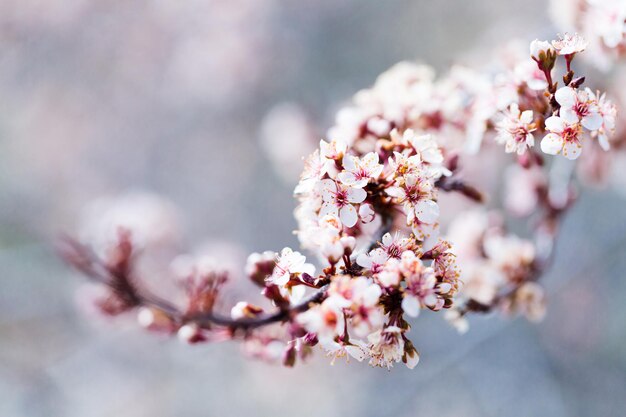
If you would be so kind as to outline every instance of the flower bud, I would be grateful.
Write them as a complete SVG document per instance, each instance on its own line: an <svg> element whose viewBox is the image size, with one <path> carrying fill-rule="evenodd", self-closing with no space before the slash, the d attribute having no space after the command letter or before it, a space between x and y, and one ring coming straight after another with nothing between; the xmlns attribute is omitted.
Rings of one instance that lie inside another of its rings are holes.
<svg viewBox="0 0 626 417"><path fill-rule="evenodd" d="M173 329L173 324L170 318L163 311L156 309L147 307L143 307L138 310L137 318L139 325L149 330L154 331L169 331Z"/></svg>
<svg viewBox="0 0 626 417"><path fill-rule="evenodd" d="M190 344L194 344L206 341L206 336L202 333L200 328L195 324L188 324L181 326L177 333L178 338L182 341Z"/></svg>
<svg viewBox="0 0 626 417"><path fill-rule="evenodd" d="M556 51L550 43L546 41L540 41L537 39L532 41L530 45L530 54L532 59L536 61L539 67L543 71L549 71L554 67L556 59Z"/></svg>
<svg viewBox="0 0 626 417"><path fill-rule="evenodd" d="M254 253L249 256L246 263L245 272L252 281L258 285L263 287L265 282L266 277L272 274L273 271L276 264L275 260L276 256L274 252L268 251L261 253Z"/></svg>
<svg viewBox="0 0 626 417"><path fill-rule="evenodd" d="M243 301L239 301L231 310L231 318L235 320L246 318L252 318L256 317L263 312L263 309Z"/></svg>

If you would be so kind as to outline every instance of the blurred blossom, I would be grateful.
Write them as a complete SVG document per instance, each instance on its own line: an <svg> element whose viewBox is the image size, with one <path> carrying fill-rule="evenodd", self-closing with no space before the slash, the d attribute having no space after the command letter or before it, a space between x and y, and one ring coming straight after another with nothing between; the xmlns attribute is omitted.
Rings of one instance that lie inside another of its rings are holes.
<svg viewBox="0 0 626 417"><path fill-rule="evenodd" d="M507 210L513 214L519 216L527 216L534 212L537 206L538 200L537 191L546 186L545 180L537 168L526 169L516 165L507 168L505 175L505 191L504 204Z"/></svg>
<svg viewBox="0 0 626 417"><path fill-rule="evenodd" d="M262 147L271 163L273 168L283 181L290 185L294 184L302 170L303 160L305 156L311 153L316 143L314 128L308 119L306 113L295 103L282 103L273 107L264 118L260 130Z"/></svg>
<svg viewBox="0 0 626 417"><path fill-rule="evenodd" d="M131 241L136 248L142 249L174 245L180 241L180 228L178 214L173 205L158 195L142 192L135 192L117 197L103 198L96 200L85 208L81 221L80 234L81 238L94 242L94 246L100 253L117 244L121 230L129 232Z"/></svg>

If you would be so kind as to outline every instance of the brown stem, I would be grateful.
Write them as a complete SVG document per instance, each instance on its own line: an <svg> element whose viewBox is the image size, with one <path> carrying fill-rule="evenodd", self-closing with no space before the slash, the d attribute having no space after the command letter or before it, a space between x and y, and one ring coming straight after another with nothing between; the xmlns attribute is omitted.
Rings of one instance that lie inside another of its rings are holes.
<svg viewBox="0 0 626 417"><path fill-rule="evenodd" d="M479 203L483 203L485 200L483 194L476 188L466 183L462 180L449 177L441 177L435 184L436 187L444 191L448 191L449 192L454 191L459 192L463 195L470 199Z"/></svg>
<svg viewBox="0 0 626 417"><path fill-rule="evenodd" d="M91 249L71 238L65 237L60 240L58 251L62 258L79 271L91 279L107 286L118 295L131 307L138 307L142 306L156 309L167 314L170 319L180 324L195 323L201 325L211 324L237 329L249 329L287 320L296 314L308 310L312 305L320 303L326 296L328 284L322 287L302 302L288 308L279 310L275 313L253 318L244 318L235 320L228 317L211 312L206 312L187 315L180 309L168 301L154 295L145 289L141 289L137 286L132 284L128 276L118 274L104 264Z"/></svg>

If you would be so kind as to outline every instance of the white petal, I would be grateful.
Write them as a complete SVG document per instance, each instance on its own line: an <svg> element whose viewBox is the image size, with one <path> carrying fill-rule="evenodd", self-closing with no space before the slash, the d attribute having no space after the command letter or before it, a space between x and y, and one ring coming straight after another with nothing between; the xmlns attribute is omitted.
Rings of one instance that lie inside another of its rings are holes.
<svg viewBox="0 0 626 417"><path fill-rule="evenodd" d="M341 171L337 176L337 177L341 183L348 185L354 185L357 181L356 177L355 177L354 173L353 173L349 171Z"/></svg>
<svg viewBox="0 0 626 417"><path fill-rule="evenodd" d="M555 96L556 101L563 107L572 107L576 101L577 96L576 92L573 88L569 87L562 87L556 91Z"/></svg>
<svg viewBox="0 0 626 417"><path fill-rule="evenodd" d="M337 206L332 202L324 202L320 210L319 217L323 217L328 215L337 216L339 211Z"/></svg>
<svg viewBox="0 0 626 417"><path fill-rule="evenodd" d="M406 366L410 369L414 369L417 365L419 362L419 358L420 360L419 354L416 352L414 352L412 356L407 355L407 359Z"/></svg>
<svg viewBox="0 0 626 417"><path fill-rule="evenodd" d="M531 110L527 110L523 112L522 113L520 117L520 121L525 124L528 124L532 122L533 120L533 111Z"/></svg>
<svg viewBox="0 0 626 417"><path fill-rule="evenodd" d="M388 246L393 242L393 239L390 233L385 233L382 238L382 241L383 245Z"/></svg>
<svg viewBox="0 0 626 417"><path fill-rule="evenodd" d="M583 126L587 129L592 131L597 130L601 128L603 123L603 119L601 115L595 112L592 113L584 117L583 118L581 122Z"/></svg>
<svg viewBox="0 0 626 417"><path fill-rule="evenodd" d="M377 167L379 161L379 157L377 153L373 152L369 152L369 153L365 155L362 159L362 163L364 168L369 171Z"/></svg>
<svg viewBox="0 0 626 417"><path fill-rule="evenodd" d="M322 194L322 196L328 195L333 193L337 191L337 186L335 182L330 179L326 179L319 182L320 191Z"/></svg>
<svg viewBox="0 0 626 417"><path fill-rule="evenodd" d="M346 352L355 359L360 362L364 360L366 356L366 355L365 351L361 348L356 346L349 345L345 347Z"/></svg>
<svg viewBox="0 0 626 417"><path fill-rule="evenodd" d="M579 118L577 113L571 108L562 107L560 111L560 118L565 122L568 124L575 124L579 122Z"/></svg>
<svg viewBox="0 0 626 417"><path fill-rule="evenodd" d="M606 134L602 134L598 135L598 141L603 150L608 151L610 150L610 143Z"/></svg>
<svg viewBox="0 0 626 417"><path fill-rule="evenodd" d="M562 133L565 127L564 121L559 117L557 116L552 116L545 120L545 123L546 129L550 131L556 133Z"/></svg>
<svg viewBox="0 0 626 417"><path fill-rule="evenodd" d="M356 210L353 205L348 204L339 210L339 216L341 221L345 226L349 228L353 227L356 223L358 219L358 215Z"/></svg>
<svg viewBox="0 0 626 417"><path fill-rule="evenodd" d="M402 301L401 305L404 312L408 315L412 317L418 317L420 310L420 305L418 300L415 296L411 295L405 295Z"/></svg>
<svg viewBox="0 0 626 417"><path fill-rule="evenodd" d="M554 133L549 133L542 139L541 144L541 149L545 154L555 155L559 153L563 147L563 141L562 137Z"/></svg>
<svg viewBox="0 0 626 417"><path fill-rule="evenodd" d="M415 212L417 217L421 222L430 224L435 223L438 218L440 214L440 210L438 204L431 200L422 200L415 205Z"/></svg>
<svg viewBox="0 0 626 417"><path fill-rule="evenodd" d="M356 170L356 166L355 159L357 158L351 155L345 155L342 160L342 164L345 170L352 171Z"/></svg>
<svg viewBox="0 0 626 417"><path fill-rule="evenodd" d="M288 272L278 273L272 276L272 282L277 285L282 286L286 285L290 278L290 273L287 271Z"/></svg>
<svg viewBox="0 0 626 417"><path fill-rule="evenodd" d="M568 159L573 160L577 159L580 155L582 150L582 145L578 142L571 141L564 144L563 149L563 155Z"/></svg>
<svg viewBox="0 0 626 417"><path fill-rule="evenodd" d="M359 211L359 216L361 219L363 223L369 223L373 221L375 217L375 213L371 205L369 204L364 204L360 206Z"/></svg>
<svg viewBox="0 0 626 417"><path fill-rule="evenodd" d="M356 263L361 266L369 269L371 268L373 263L371 258L366 253L362 253L357 256Z"/></svg>
<svg viewBox="0 0 626 417"><path fill-rule="evenodd" d="M349 188L347 192L347 198L349 202L354 203L360 203L365 200L367 196L367 192L361 188Z"/></svg>
<svg viewBox="0 0 626 417"><path fill-rule="evenodd" d="M402 199L406 197L406 193L405 192L402 188L398 187L389 187L386 191L387 194L391 197Z"/></svg>
<svg viewBox="0 0 626 417"><path fill-rule="evenodd" d="M382 292L381 288L376 284L372 284L364 291L363 296L363 304L368 307L373 306L378 303L380 296Z"/></svg>
<svg viewBox="0 0 626 417"><path fill-rule="evenodd" d="M303 285L296 285L298 286L291 287L290 292L289 300L292 305L298 304L304 297L306 293L306 287Z"/></svg>

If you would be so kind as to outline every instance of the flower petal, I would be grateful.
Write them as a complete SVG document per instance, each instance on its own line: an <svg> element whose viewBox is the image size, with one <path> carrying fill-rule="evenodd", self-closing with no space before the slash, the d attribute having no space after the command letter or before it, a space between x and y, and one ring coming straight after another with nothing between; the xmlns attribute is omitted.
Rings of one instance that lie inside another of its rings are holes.
<svg viewBox="0 0 626 417"><path fill-rule="evenodd" d="M560 117L562 120L568 124L575 124L579 122L579 117L577 113L571 108L562 107L560 111Z"/></svg>
<svg viewBox="0 0 626 417"><path fill-rule="evenodd" d="M434 223L438 219L440 214L440 210L438 204L431 200L423 200L418 202L415 206L415 212L417 217L421 222L425 223L430 224Z"/></svg>
<svg viewBox="0 0 626 417"><path fill-rule="evenodd" d="M582 119L581 124L587 129L591 131L597 130L601 128L603 123L603 119L601 115L595 112L589 114Z"/></svg>
<svg viewBox="0 0 626 417"><path fill-rule="evenodd" d="M577 97L576 91L570 87L562 87L556 91L555 96L556 101L563 107L571 107L575 104Z"/></svg>
<svg viewBox="0 0 626 417"><path fill-rule="evenodd" d="M415 296L411 295L405 295L402 301L401 305L404 312L408 315L412 317L418 317L420 310L420 305L418 300Z"/></svg>
<svg viewBox="0 0 626 417"><path fill-rule="evenodd" d="M582 150L582 145L577 141L567 141L563 147L563 155L568 159L573 160L577 159L580 155Z"/></svg>
<svg viewBox="0 0 626 417"><path fill-rule="evenodd" d="M349 171L341 171L337 176L338 180L342 183L346 185L354 185L357 181L356 177L354 173Z"/></svg>
<svg viewBox="0 0 626 417"><path fill-rule="evenodd" d="M542 139L541 144L541 149L544 153L552 155L556 155L562 150L563 146L563 141L562 137L554 133L549 133Z"/></svg>
<svg viewBox="0 0 626 417"><path fill-rule="evenodd" d="M358 219L358 215L356 210L353 205L348 204L341 208L339 212L339 217L341 221L346 227L351 228L356 224Z"/></svg>
<svg viewBox="0 0 626 417"><path fill-rule="evenodd" d="M364 189L360 188L349 188L347 191L347 198L349 202L354 203L360 203L365 200L366 196L367 198L367 193Z"/></svg>
<svg viewBox="0 0 626 417"><path fill-rule="evenodd" d="M328 215L337 216L339 211L337 206L332 202L324 202L321 208L319 213L319 217L323 217Z"/></svg>

